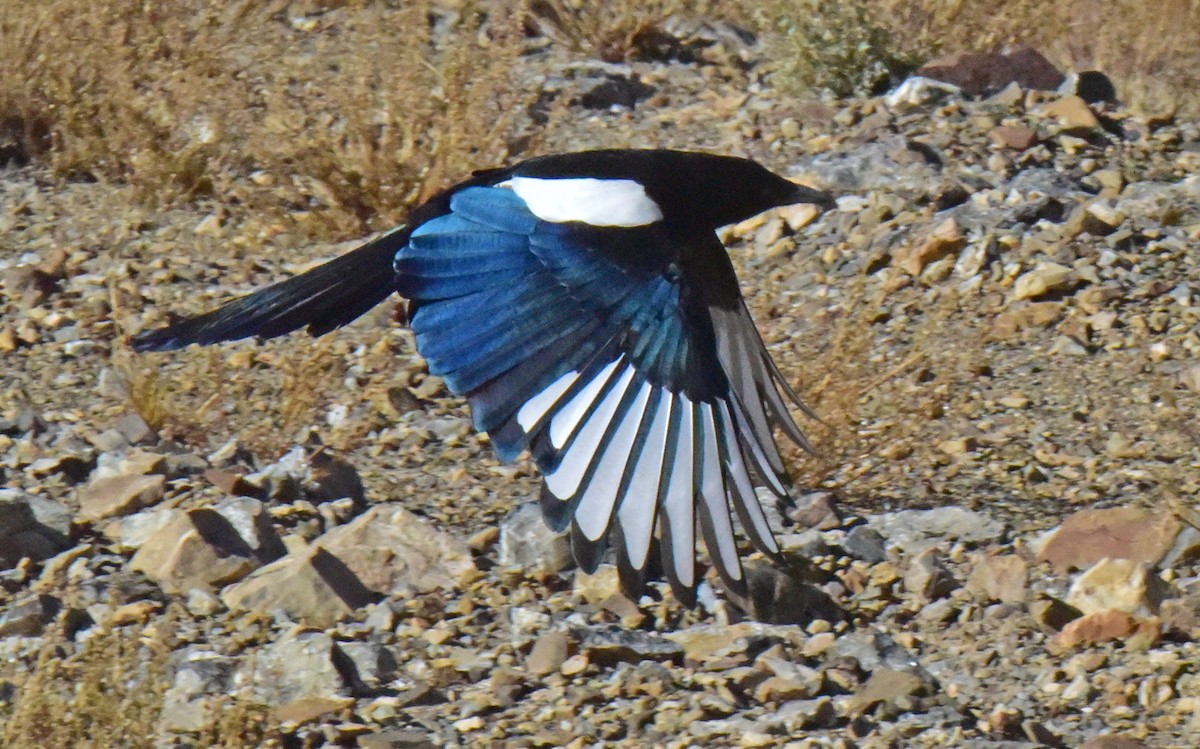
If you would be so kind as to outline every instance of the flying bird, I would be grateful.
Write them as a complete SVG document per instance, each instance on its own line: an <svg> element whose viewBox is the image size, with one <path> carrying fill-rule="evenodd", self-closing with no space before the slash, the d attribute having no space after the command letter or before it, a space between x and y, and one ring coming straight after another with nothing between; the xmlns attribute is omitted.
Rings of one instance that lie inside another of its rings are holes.
<svg viewBox="0 0 1200 749"><path fill-rule="evenodd" d="M541 499L545 520L557 531L569 529L573 553L580 568L592 572L612 546L625 591L640 592L657 546L662 571L679 599L692 604L699 574L695 558L698 533L725 587L744 599L747 586L734 532L734 512L754 547L775 560L780 554L754 487L760 483L786 502L789 482L774 434L775 427L800 446L812 449L789 412L789 403L810 415L772 360L745 305L731 261L715 230L778 206L802 203L831 207L831 196L780 177L750 160L696 152L611 149L545 156L478 173L413 209L405 224L321 266L233 301L213 311L137 335L130 342L140 352L256 337L271 338L305 327L314 337L346 325L394 293L405 297L418 351L451 391L467 399L476 429L488 434L500 460L511 461L528 449L544 476Z"/></svg>

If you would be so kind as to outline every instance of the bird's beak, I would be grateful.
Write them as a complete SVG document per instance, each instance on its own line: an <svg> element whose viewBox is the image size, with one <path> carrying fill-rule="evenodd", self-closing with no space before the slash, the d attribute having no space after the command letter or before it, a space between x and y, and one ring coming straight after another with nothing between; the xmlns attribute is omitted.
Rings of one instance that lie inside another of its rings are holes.
<svg viewBox="0 0 1200 749"><path fill-rule="evenodd" d="M801 184L796 183L795 190L791 204L795 204L804 203L816 205L824 211L833 210L836 206L836 202L833 196L826 192Z"/></svg>

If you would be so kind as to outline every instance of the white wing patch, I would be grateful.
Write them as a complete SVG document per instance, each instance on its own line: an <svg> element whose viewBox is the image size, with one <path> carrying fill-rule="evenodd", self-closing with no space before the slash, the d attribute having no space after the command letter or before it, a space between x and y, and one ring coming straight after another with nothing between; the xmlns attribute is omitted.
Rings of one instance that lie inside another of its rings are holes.
<svg viewBox="0 0 1200 749"><path fill-rule="evenodd" d="M663 463L667 448L668 429L674 395L663 389L645 444L634 468L626 495L618 509L618 521L621 527L630 564L635 569L640 570L644 568L652 537L656 503L662 479Z"/></svg>
<svg viewBox="0 0 1200 749"><path fill-rule="evenodd" d="M563 499L572 497L578 488L588 468L596 458L596 452L628 386L634 375L634 368L627 366L613 388L604 396L599 405L579 430L578 434L563 456L558 467L544 476L546 485L556 497Z"/></svg>
<svg viewBox="0 0 1200 749"><path fill-rule="evenodd" d="M599 457L591 479L578 504L575 517L580 530L590 541L597 541L607 531L624 473L627 467L652 388L647 382L642 384L634 402L620 422L607 446ZM646 503L652 503L655 494L651 493L638 499Z"/></svg>
<svg viewBox="0 0 1200 749"><path fill-rule="evenodd" d="M625 179L514 177L498 186L508 186L525 202L531 213L543 220L554 223L580 222L595 226L630 227L649 225L664 218L661 208L646 192L643 185L633 180Z"/></svg>

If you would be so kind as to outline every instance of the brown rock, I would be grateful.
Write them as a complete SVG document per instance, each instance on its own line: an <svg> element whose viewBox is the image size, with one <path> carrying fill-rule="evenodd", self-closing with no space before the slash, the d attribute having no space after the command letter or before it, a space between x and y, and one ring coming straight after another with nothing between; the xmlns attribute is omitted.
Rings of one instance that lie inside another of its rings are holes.
<svg viewBox="0 0 1200 749"><path fill-rule="evenodd" d="M259 497L263 495L262 489L246 480L241 474L221 469L212 468L205 471L203 475L206 480L225 493L234 496Z"/></svg>
<svg viewBox="0 0 1200 749"><path fill-rule="evenodd" d="M1133 737L1114 734L1106 734L1091 737L1082 744L1078 749L1151 749L1149 745Z"/></svg>
<svg viewBox="0 0 1200 749"><path fill-rule="evenodd" d="M369 590L385 595L427 592L440 587L453 587L475 568L468 545L438 530L425 520L396 505L376 505L347 524L330 530L313 543L327 550L356 575Z"/></svg>
<svg viewBox="0 0 1200 749"><path fill-rule="evenodd" d="M894 258L898 267L914 276L919 276L928 265L941 259L955 255L966 246L967 241L955 219L947 219L936 227L926 240L921 244L895 254Z"/></svg>
<svg viewBox="0 0 1200 749"><path fill-rule="evenodd" d="M1052 631L1061 631L1066 625L1082 616L1082 612L1057 598L1042 598L1032 602L1029 607L1031 616L1042 626Z"/></svg>
<svg viewBox="0 0 1200 749"><path fill-rule="evenodd" d="M1074 568L1090 567L1104 558L1126 559L1152 566L1158 563L1171 548L1180 529L1179 520L1172 515L1152 512L1138 508L1126 507L1120 508L1083 510L1068 517L1044 543L1038 555L1039 561L1047 562L1060 574Z"/></svg>
<svg viewBox="0 0 1200 749"><path fill-rule="evenodd" d="M130 561L130 568L156 581L167 593L183 593L194 587L220 586L241 579L261 563L251 548L227 520L214 510L198 509L179 515L148 537Z"/></svg>
<svg viewBox="0 0 1200 749"><path fill-rule="evenodd" d="M1064 627L1055 640L1056 644L1064 648L1071 648L1082 645L1088 646L1114 640L1123 640L1132 647L1143 648L1153 645L1159 638L1161 626L1157 618L1144 619L1125 612L1110 610L1084 616L1071 622Z"/></svg>
<svg viewBox="0 0 1200 749"><path fill-rule="evenodd" d="M620 592L620 580L616 566L606 564L598 567L592 575L580 570L576 570L574 582L574 593L590 604L597 604Z"/></svg>
<svg viewBox="0 0 1200 749"><path fill-rule="evenodd" d="M1152 574L1144 563L1123 559L1105 559L1098 562L1081 575L1072 585L1066 601L1087 615L1111 609L1142 616L1157 614L1160 605L1167 595L1167 585L1156 575Z"/></svg>
<svg viewBox="0 0 1200 749"><path fill-rule="evenodd" d="M961 52L937 58L924 64L915 74L960 86L968 94L978 96L998 91L1015 82L1024 89L1050 90L1058 89L1064 79L1064 74L1038 52L1032 49L1023 47L1007 52Z"/></svg>
<svg viewBox="0 0 1200 749"><path fill-rule="evenodd" d="M1058 321L1062 314L1062 305L1057 302L1038 302L1005 311L995 317L989 335L992 339L1005 340L1012 338L1022 331L1029 329L1044 329Z"/></svg>
<svg viewBox="0 0 1200 749"><path fill-rule="evenodd" d="M1194 595L1183 598L1168 599L1161 604L1159 612L1163 625L1163 630L1176 636L1192 640L1200 640L1200 598Z"/></svg>
<svg viewBox="0 0 1200 749"><path fill-rule="evenodd" d="M819 492L796 499L796 506L787 512L789 518L802 528L822 530L827 530L841 526L841 522L838 516L836 505L832 494L824 492Z"/></svg>
<svg viewBox="0 0 1200 749"><path fill-rule="evenodd" d="M555 630L542 634L535 643L526 662L526 668L529 673L540 676L558 672L563 664L570 655L574 643L564 630Z"/></svg>
<svg viewBox="0 0 1200 749"><path fill-rule="evenodd" d="M1039 115L1056 119L1062 128L1069 131L1082 130L1090 130L1099 126L1099 120L1083 99L1077 96L1069 95L1043 105L1036 111Z"/></svg>
<svg viewBox="0 0 1200 749"><path fill-rule="evenodd" d="M44 270L30 266L23 265L6 270L4 278L4 285L7 295L14 300L19 300L23 307L36 307L57 289L59 278Z"/></svg>
<svg viewBox="0 0 1200 749"><path fill-rule="evenodd" d="M118 470L123 475L142 475L166 473L167 467L167 461L165 456L161 454L139 449L132 449L121 459Z"/></svg>
<svg viewBox="0 0 1200 749"><path fill-rule="evenodd" d="M757 685L754 689L753 694L756 700L763 703L770 702L782 702L813 698L817 693L814 689L814 681L799 679L789 676L771 676ZM819 691L820 683L819 678L815 685Z"/></svg>
<svg viewBox="0 0 1200 749"><path fill-rule="evenodd" d="M1009 603L1019 603L1025 600L1027 594L1028 574L1028 564L1019 556L1013 554L983 556L977 560L966 582L966 589L978 598Z"/></svg>
<svg viewBox="0 0 1200 749"><path fill-rule="evenodd" d="M938 551L931 548L923 551L912 560L905 572L903 580L906 589L923 601L930 601L950 595L958 585L952 574L945 566Z"/></svg>
<svg viewBox="0 0 1200 749"><path fill-rule="evenodd" d="M314 544L306 549L260 568L240 582L223 589L220 600L230 609L261 611L282 610L295 620L323 628L333 626L338 619L371 602L374 596L357 576L328 551Z"/></svg>
<svg viewBox="0 0 1200 749"><path fill-rule="evenodd" d="M1072 269L1056 263L1048 262L1040 262L1031 270L1018 277L1013 285L1013 298L1017 300L1032 299L1051 294L1069 291L1079 284L1080 280L1078 274Z"/></svg>
<svg viewBox="0 0 1200 749"><path fill-rule="evenodd" d="M277 707L271 710L271 715L277 722L300 724L309 722L326 715L346 709L354 704L354 699L349 697L305 697Z"/></svg>
<svg viewBox="0 0 1200 749"><path fill-rule="evenodd" d="M1028 127L1008 125L1010 126L997 126L988 133L992 142L1000 146L1021 151L1027 150L1037 144L1038 138L1036 131Z"/></svg>
<svg viewBox="0 0 1200 749"><path fill-rule="evenodd" d="M861 689L850 698L846 705L846 713L852 716L862 715L876 705L882 703L898 703L923 693L925 689L922 679L913 673L885 668L881 668L873 672Z"/></svg>
<svg viewBox="0 0 1200 749"><path fill-rule="evenodd" d="M165 476L156 475L125 475L96 479L92 481L81 491L79 520L83 522L94 522L107 518L128 515L161 500L165 490Z"/></svg>

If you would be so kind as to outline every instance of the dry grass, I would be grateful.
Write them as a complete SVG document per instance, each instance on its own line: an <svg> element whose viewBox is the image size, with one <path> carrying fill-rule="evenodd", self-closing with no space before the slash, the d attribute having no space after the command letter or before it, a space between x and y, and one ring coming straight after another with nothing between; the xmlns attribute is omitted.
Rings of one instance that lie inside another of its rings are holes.
<svg viewBox="0 0 1200 749"><path fill-rule="evenodd" d="M16 696L12 704L0 707L0 744L11 749L44 749L48 747L121 747L150 749L158 745L155 734L167 657L170 651L172 635L170 625L146 628L139 637L127 630L100 630L66 658L60 654L65 645L72 648L61 634L49 638L30 673L15 674Z"/></svg>
<svg viewBox="0 0 1200 749"><path fill-rule="evenodd" d="M783 37L774 45L776 49L773 80L777 86L798 93L816 93L841 98L881 93L919 64L918 55L904 49L884 25L878 3L867 0L849 0L837 3L825 3L818 0L776 0L757 11L765 25L776 28Z"/></svg>
<svg viewBox="0 0 1200 749"><path fill-rule="evenodd" d="M741 0L700 0L696 2L681 0L613 0L609 2L593 2L589 0L534 0L530 5L530 23L540 31L586 56L595 57L610 62L627 62L643 59L658 59L670 53L671 44L666 38L664 25L673 18L740 21L752 6Z"/></svg>
<svg viewBox="0 0 1200 749"><path fill-rule="evenodd" d="M156 727L162 706L162 694L167 685L167 662L172 649L176 647L175 634L180 612L172 609L168 614L136 630L131 627L112 629L100 627L83 645L74 644L60 631L49 636L31 669L24 673L15 661L0 665L0 679L11 679L17 689L11 703L0 703L0 745L8 749L46 749L53 746L86 749L150 749L164 745ZM268 727L266 709L243 699L229 697L219 706L217 719L189 745L226 748L282 746L277 734Z"/></svg>
<svg viewBox="0 0 1200 749"><path fill-rule="evenodd" d="M407 205L470 169L501 162L523 137L527 106L534 96L509 80L508 69L524 44L518 18L487 12L468 2L445 33L435 33L429 21L445 16L434 2L326 3L324 12L300 19L286 13L287 3L247 0L235 3L201 0L148 4L135 0L53 0L37 4L0 0L0 79L0 140L12 141L23 155L44 160L67 178L118 180L132 185L142 200L160 206L214 193L230 211L281 219L308 238L345 237L398 224Z"/></svg>

